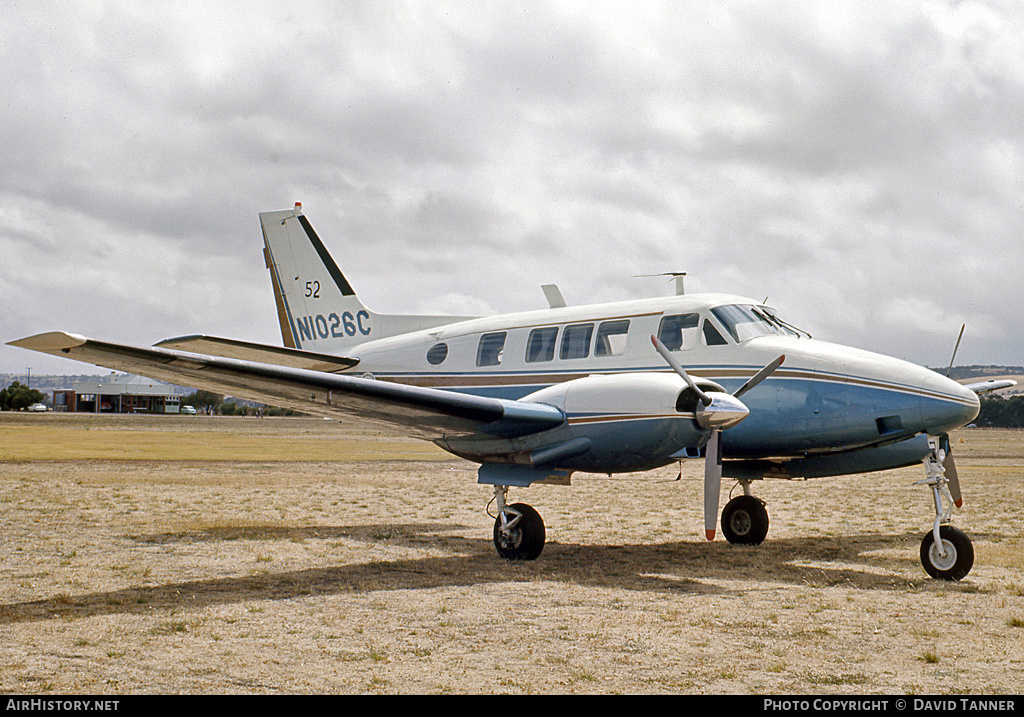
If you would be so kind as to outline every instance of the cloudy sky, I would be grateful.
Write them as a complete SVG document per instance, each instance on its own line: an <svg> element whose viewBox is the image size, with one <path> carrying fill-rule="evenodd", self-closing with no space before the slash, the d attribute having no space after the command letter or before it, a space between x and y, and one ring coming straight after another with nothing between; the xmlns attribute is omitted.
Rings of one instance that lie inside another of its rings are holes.
<svg viewBox="0 0 1024 717"><path fill-rule="evenodd" d="M489 313L545 307L540 284L557 283L570 304L672 294L670 280L637 276L685 270L687 292L724 291L767 300L790 322L824 338L931 365L947 364L962 323L968 325L956 362L1024 364L1024 251L1024 13L1015 0L902 2L888 0L628 2L311 2L0 2L0 249L0 343L55 328L140 345L195 332L280 344L257 212L289 208L298 200L363 300L378 312ZM2 345L0 372L92 373L88 366Z"/></svg>

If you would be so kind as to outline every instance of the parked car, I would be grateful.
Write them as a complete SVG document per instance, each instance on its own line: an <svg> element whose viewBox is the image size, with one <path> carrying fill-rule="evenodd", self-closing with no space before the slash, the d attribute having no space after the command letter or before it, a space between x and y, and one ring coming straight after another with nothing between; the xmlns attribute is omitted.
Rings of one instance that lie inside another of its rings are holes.
<svg viewBox="0 0 1024 717"><path fill-rule="evenodd" d="M185 405L180 407L180 413L184 414L193 415L197 415L197 410L193 406Z"/></svg>
<svg viewBox="0 0 1024 717"><path fill-rule="evenodd" d="M34 403L29 406L27 410L31 412L45 412L48 410L45 404L41 403Z"/></svg>

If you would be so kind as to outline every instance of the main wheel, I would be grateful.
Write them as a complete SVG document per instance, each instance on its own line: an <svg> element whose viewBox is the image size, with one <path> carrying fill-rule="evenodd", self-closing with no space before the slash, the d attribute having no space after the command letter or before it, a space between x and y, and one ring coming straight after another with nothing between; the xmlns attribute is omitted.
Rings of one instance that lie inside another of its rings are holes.
<svg viewBox="0 0 1024 717"><path fill-rule="evenodd" d="M723 534L729 543L752 545L759 545L766 537L769 527L769 518L764 502L752 496L742 495L730 500L722 511L721 524Z"/></svg>
<svg viewBox="0 0 1024 717"><path fill-rule="evenodd" d="M541 553L545 543L545 527L540 514L532 507L523 503L515 503L506 509L511 527L507 533L502 528L502 519L500 515L496 518L493 534L494 543L499 555L507 560L535 560Z"/></svg>
<svg viewBox="0 0 1024 717"><path fill-rule="evenodd" d="M926 533L921 543L920 554L922 564L925 570L932 578L946 580L961 580L970 572L974 561L974 550L971 540L965 533L950 525L941 525L940 530L940 540L945 555L940 555L939 544L935 543L933 530Z"/></svg>

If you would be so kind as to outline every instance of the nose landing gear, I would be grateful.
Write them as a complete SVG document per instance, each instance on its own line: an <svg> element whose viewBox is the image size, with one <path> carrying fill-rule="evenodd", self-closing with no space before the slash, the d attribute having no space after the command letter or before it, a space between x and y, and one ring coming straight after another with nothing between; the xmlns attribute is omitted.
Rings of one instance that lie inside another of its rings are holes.
<svg viewBox="0 0 1024 717"><path fill-rule="evenodd" d="M920 556L923 567L930 576L937 579L956 581L963 579L973 567L974 553L972 542L967 535L950 524L953 505L962 501L954 499L952 489L959 496L955 467L942 438L929 436L930 453L923 459L927 477L914 485L928 485L932 490L936 515L932 530L925 535L921 543Z"/></svg>

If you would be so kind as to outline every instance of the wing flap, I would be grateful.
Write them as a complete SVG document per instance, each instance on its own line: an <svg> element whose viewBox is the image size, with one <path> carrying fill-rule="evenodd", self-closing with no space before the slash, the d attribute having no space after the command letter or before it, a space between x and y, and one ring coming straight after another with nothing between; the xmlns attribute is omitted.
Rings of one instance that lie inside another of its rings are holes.
<svg viewBox="0 0 1024 717"><path fill-rule="evenodd" d="M557 427L565 423L564 413L552 406L518 402L279 365L274 365L223 357L188 353L160 347L138 347L95 340L65 332L52 332L13 341L10 345L158 379L312 414L340 418L359 418L387 428L400 429L403 434L429 440L483 434L506 437L526 435Z"/></svg>

